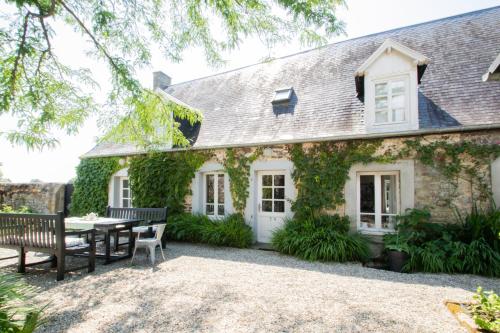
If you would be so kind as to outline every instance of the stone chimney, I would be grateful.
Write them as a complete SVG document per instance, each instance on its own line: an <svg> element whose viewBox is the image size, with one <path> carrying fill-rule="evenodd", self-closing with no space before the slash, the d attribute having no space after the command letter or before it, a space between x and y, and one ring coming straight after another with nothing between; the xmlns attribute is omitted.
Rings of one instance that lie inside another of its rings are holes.
<svg viewBox="0 0 500 333"><path fill-rule="evenodd" d="M155 71L157 72L153 72L153 90L156 90L157 88L162 89L166 89L171 83L171 78L167 75L161 71Z"/></svg>

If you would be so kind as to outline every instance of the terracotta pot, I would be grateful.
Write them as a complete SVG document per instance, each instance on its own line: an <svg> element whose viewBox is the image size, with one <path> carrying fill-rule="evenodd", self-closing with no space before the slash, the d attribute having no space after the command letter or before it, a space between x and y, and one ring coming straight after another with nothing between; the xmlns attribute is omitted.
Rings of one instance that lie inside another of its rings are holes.
<svg viewBox="0 0 500 333"><path fill-rule="evenodd" d="M389 251L388 253L388 257L389 269L392 271L397 272L401 272L403 267L408 259L408 254L404 252L398 251Z"/></svg>

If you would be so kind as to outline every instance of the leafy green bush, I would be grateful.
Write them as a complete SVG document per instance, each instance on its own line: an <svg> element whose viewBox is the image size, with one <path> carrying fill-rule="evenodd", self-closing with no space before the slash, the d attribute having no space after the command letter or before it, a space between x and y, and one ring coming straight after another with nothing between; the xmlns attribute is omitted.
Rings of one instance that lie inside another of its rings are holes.
<svg viewBox="0 0 500 333"><path fill-rule="evenodd" d="M403 269L407 271L414 271L456 273L467 273L491 276L500 276L500 254L498 250L498 235L500 224L500 213L494 209L482 212L475 207L463 218L459 216L457 223L444 224L430 223L431 215L426 209L421 210L415 209L407 210L406 214L399 216L395 234L384 236L385 249L393 249L398 246L401 251L409 253L409 260Z"/></svg>
<svg viewBox="0 0 500 333"><path fill-rule="evenodd" d="M477 292L473 297L476 302L475 304L471 305L470 309L474 320L479 327L496 333L500 333L500 297L492 291L488 292L484 292L481 287L478 287Z"/></svg>
<svg viewBox="0 0 500 333"><path fill-rule="evenodd" d="M31 333L37 328L40 322L42 311L33 307L26 301L33 292L33 288L27 285L16 275L5 273L0 273L0 332L25 333Z"/></svg>
<svg viewBox="0 0 500 333"><path fill-rule="evenodd" d="M217 220L212 220L204 215L195 215L184 213L173 216L167 224L166 230L168 238L174 240L192 242L204 243L217 246L227 246L231 247L244 248L248 247L252 244L253 238L252 230L245 222L243 218L240 214L235 214L229 215L223 219Z"/></svg>
<svg viewBox="0 0 500 333"><path fill-rule="evenodd" d="M17 209L15 209L11 206L10 205L2 204L0 208L0 213L33 213L32 209L27 206L22 206Z"/></svg>
<svg viewBox="0 0 500 333"><path fill-rule="evenodd" d="M206 160L209 154L195 151L184 151L182 152L157 152L145 155L136 156L131 159L128 171L130 179L133 198L133 203L135 207L155 207L157 208L168 207L170 215L184 212L184 199L190 191L190 185L195 173L202 165Z"/></svg>
<svg viewBox="0 0 500 333"><path fill-rule="evenodd" d="M100 158L82 159L77 168L77 176L74 185L74 191L72 195L72 201L70 207L71 215L84 215L93 212L104 216L108 202L108 186L112 175L121 168L116 157L108 157L106 158Z"/></svg>
<svg viewBox="0 0 500 333"><path fill-rule="evenodd" d="M284 228L278 230L273 234L272 243L275 249L282 253L292 255L306 260L317 261L334 261L338 262L355 261L364 261L368 258L370 254L366 239L361 234L349 234L349 218L337 215L329 216L323 215L315 219L304 220L294 219L286 220Z"/></svg>

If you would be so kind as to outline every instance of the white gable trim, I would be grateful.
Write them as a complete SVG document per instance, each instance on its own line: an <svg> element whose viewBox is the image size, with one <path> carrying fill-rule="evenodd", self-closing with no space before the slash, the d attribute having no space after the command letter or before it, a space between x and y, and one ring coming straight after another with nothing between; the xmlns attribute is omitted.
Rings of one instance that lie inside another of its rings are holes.
<svg viewBox="0 0 500 333"><path fill-rule="evenodd" d="M430 62L430 59L420 53L405 46L390 39L387 39L357 70L355 73L356 76L364 76L367 69L371 66L373 62L386 52L390 53L393 49L414 60L416 66L427 64Z"/></svg>

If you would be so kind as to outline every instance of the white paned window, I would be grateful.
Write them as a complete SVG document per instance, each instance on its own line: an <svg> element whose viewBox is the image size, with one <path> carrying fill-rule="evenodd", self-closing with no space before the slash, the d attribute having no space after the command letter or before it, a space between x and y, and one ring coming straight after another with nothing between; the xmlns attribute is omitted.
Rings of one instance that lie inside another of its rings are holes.
<svg viewBox="0 0 500 333"><path fill-rule="evenodd" d="M402 78L375 83L375 124L380 124L401 123L407 121L408 106L407 99L407 80Z"/></svg>
<svg viewBox="0 0 500 333"><path fill-rule="evenodd" d="M285 174L270 174L268 175L262 175L261 196L261 211L269 213L285 213Z"/></svg>
<svg viewBox="0 0 500 333"><path fill-rule="evenodd" d="M399 214L399 172L361 172L357 174L357 201L358 205L357 210L358 229L362 230L381 231L390 231L394 230L395 224L395 216Z"/></svg>
<svg viewBox="0 0 500 333"><path fill-rule="evenodd" d="M225 216L225 175L222 173L206 173L204 176L204 193L205 191L204 199L205 197L204 204L205 214L211 216Z"/></svg>
<svg viewBox="0 0 500 333"><path fill-rule="evenodd" d="M128 208L132 207L132 194L130 189L130 185L129 178L125 177L121 177L123 178L120 178L120 204L122 208Z"/></svg>

